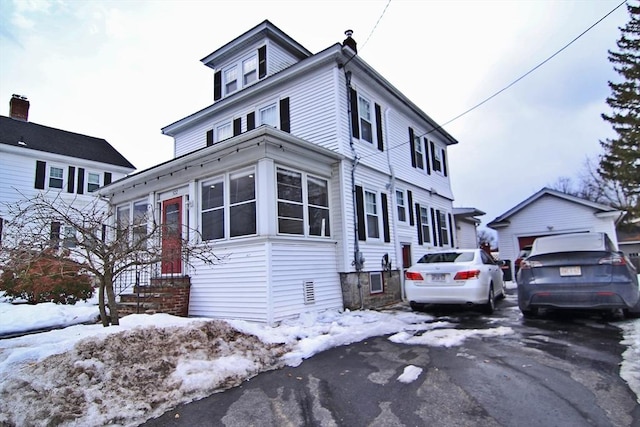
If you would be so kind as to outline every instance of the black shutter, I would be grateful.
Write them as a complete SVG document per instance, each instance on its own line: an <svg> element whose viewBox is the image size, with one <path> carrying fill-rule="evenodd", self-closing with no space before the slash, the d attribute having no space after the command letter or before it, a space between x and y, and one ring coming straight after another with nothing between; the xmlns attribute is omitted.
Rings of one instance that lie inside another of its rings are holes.
<svg viewBox="0 0 640 427"><path fill-rule="evenodd" d="M436 210L436 216L437 230L438 230L437 234L438 238L439 246L442 246L443 239L442 238L442 222L439 210Z"/></svg>
<svg viewBox="0 0 640 427"><path fill-rule="evenodd" d="M376 104L375 105L376 124L377 128L377 138L378 148L380 151L384 151L383 133L382 122L382 116L381 109L380 105Z"/></svg>
<svg viewBox="0 0 640 427"><path fill-rule="evenodd" d="M102 185L107 185L111 183L112 181L112 173L108 172L105 172L104 175L104 184Z"/></svg>
<svg viewBox="0 0 640 427"><path fill-rule="evenodd" d="M448 213L449 232L450 234L450 246L455 248L454 239L453 222L451 213Z"/></svg>
<svg viewBox="0 0 640 427"><path fill-rule="evenodd" d="M217 71L214 75L214 101L219 100L222 96L222 73L221 71Z"/></svg>
<svg viewBox="0 0 640 427"><path fill-rule="evenodd" d="M247 131L255 129L255 112L250 112L252 113L247 114Z"/></svg>
<svg viewBox="0 0 640 427"><path fill-rule="evenodd" d="M435 217L435 213L433 208L430 209L431 217L432 231L433 241L433 245L438 247L439 243L437 237L436 224Z"/></svg>
<svg viewBox="0 0 640 427"><path fill-rule="evenodd" d="M261 47L258 50L258 78L260 79L266 76L267 71L266 52L266 45Z"/></svg>
<svg viewBox="0 0 640 427"><path fill-rule="evenodd" d="M77 190L77 194L84 194L84 178L85 172L84 168L78 168L78 179Z"/></svg>
<svg viewBox="0 0 640 427"><path fill-rule="evenodd" d="M433 141L430 141L431 155L432 163L434 166L435 169L436 160L435 145Z"/></svg>
<svg viewBox="0 0 640 427"><path fill-rule="evenodd" d="M416 168L416 157L415 148L414 135L414 131L410 126L409 129L409 137L411 156L411 161L412 167Z"/></svg>
<svg viewBox="0 0 640 427"><path fill-rule="evenodd" d="M213 129L209 130L208 130L206 134L206 145L207 147L212 146L214 141L213 138Z"/></svg>
<svg viewBox="0 0 640 427"><path fill-rule="evenodd" d="M446 156L446 152L443 148L442 153L442 163L443 173L446 178L447 175L447 167Z"/></svg>
<svg viewBox="0 0 640 427"><path fill-rule="evenodd" d="M358 117L358 106L357 93L354 89L350 88L350 96L351 112L351 116L352 136L355 138L360 138L359 126Z"/></svg>
<svg viewBox="0 0 640 427"><path fill-rule="evenodd" d="M429 155L429 144L427 138L424 138L425 156L426 165L427 173L430 174L431 174L430 160Z"/></svg>
<svg viewBox="0 0 640 427"><path fill-rule="evenodd" d="M412 208L411 208L413 205L412 192L409 190L407 190L407 195L408 201L410 225L414 225L415 224L414 217L414 213Z"/></svg>
<svg viewBox="0 0 640 427"><path fill-rule="evenodd" d="M356 198L357 218L358 236L358 240L362 241L366 241L365 217L364 208L364 197L363 188L360 186L356 186Z"/></svg>
<svg viewBox="0 0 640 427"><path fill-rule="evenodd" d="M34 185L36 189L44 189L45 187L46 164L46 162L42 161L36 161L36 163L35 184Z"/></svg>
<svg viewBox="0 0 640 427"><path fill-rule="evenodd" d="M68 170L68 175L67 192L69 193L73 193L74 191L75 177L75 167L69 165Z"/></svg>
<svg viewBox="0 0 640 427"><path fill-rule="evenodd" d="M381 194L382 208L382 212L384 232L384 242L391 242L390 235L389 221L388 208L387 195L384 193Z"/></svg>
<svg viewBox="0 0 640 427"><path fill-rule="evenodd" d="M415 214L417 218L417 227L418 241L419 245L422 245L424 240L423 239L422 230L422 226L420 218L420 206L417 202L415 205Z"/></svg>
<svg viewBox="0 0 640 427"><path fill-rule="evenodd" d="M280 129L286 132L290 132L290 112L289 97L280 100Z"/></svg>
<svg viewBox="0 0 640 427"><path fill-rule="evenodd" d="M233 136L236 136L240 134L241 132L241 120L240 118L236 118L233 122Z"/></svg>

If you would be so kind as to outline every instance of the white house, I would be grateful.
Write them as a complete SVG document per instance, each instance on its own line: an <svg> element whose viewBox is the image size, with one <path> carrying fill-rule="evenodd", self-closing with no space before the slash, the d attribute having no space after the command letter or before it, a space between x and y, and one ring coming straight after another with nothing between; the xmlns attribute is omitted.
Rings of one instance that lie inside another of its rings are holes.
<svg viewBox="0 0 640 427"><path fill-rule="evenodd" d="M0 116L0 197L0 239L3 231L3 226L8 219L8 205L42 194L61 198L68 203L78 204L87 203L95 198L97 189L123 177L135 170L134 166L105 140L29 122L28 117L30 102L23 96L13 95L10 101L10 117ZM64 239L72 237L73 229L53 220L51 226L51 235L56 235Z"/></svg>
<svg viewBox="0 0 640 427"><path fill-rule="evenodd" d="M514 262L523 246L531 245L535 238L548 235L578 232L605 232L617 245L616 225L625 213L609 206L593 202L548 188L542 188L541 190L493 220L487 226L497 231L498 237L500 258Z"/></svg>
<svg viewBox="0 0 640 427"><path fill-rule="evenodd" d="M178 260L163 262L161 275L188 275L191 281L189 315L247 319L271 323L303 312L346 307L354 308L379 306L401 300L402 267L412 264L431 248L452 247L455 237L447 148L457 141L357 55L356 43L348 31L346 39L314 55L267 20L200 60L214 71L213 104L161 129L175 140L175 159L115 182L100 191L116 208L128 213L151 206L163 222L197 230L201 239L215 243L215 252L225 261L212 267L202 265L190 270Z"/></svg>
<svg viewBox="0 0 640 427"><path fill-rule="evenodd" d="M476 216L480 216L485 215L485 212L475 208L463 207L454 207L453 210L454 221L456 228L456 237L455 248L478 248L479 246L478 241L477 228L481 222Z"/></svg>

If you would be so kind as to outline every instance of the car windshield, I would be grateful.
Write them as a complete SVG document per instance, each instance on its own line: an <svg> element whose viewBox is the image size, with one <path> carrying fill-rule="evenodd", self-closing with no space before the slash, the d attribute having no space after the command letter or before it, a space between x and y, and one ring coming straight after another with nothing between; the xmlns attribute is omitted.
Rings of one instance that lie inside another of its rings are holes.
<svg viewBox="0 0 640 427"><path fill-rule="evenodd" d="M474 252L441 252L439 253L433 253L424 255L417 263L445 263L464 262L468 262L474 259Z"/></svg>

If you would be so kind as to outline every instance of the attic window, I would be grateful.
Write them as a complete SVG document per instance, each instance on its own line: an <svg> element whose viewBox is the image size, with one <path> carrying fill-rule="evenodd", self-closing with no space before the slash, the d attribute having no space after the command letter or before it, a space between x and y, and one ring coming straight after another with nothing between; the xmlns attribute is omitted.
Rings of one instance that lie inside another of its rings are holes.
<svg viewBox="0 0 640 427"><path fill-rule="evenodd" d="M234 66L224 72L225 90L227 94L234 92L238 89L237 68Z"/></svg>
<svg viewBox="0 0 640 427"><path fill-rule="evenodd" d="M243 72L243 87L257 80L257 57L255 55L245 60L242 64Z"/></svg>

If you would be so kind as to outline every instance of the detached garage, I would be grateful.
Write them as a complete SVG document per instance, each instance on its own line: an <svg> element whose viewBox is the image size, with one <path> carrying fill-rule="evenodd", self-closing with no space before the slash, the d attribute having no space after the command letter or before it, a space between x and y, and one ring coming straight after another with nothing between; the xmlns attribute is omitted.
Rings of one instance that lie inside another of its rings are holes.
<svg viewBox="0 0 640 427"><path fill-rule="evenodd" d="M626 213L609 206L593 202L547 188L544 188L487 224L488 227L497 231L498 237L500 259L511 261L512 265L522 248L531 244L537 237L574 232L605 232L617 246L616 225Z"/></svg>

